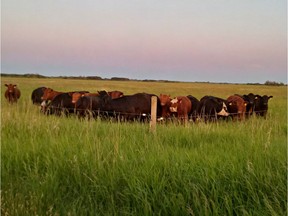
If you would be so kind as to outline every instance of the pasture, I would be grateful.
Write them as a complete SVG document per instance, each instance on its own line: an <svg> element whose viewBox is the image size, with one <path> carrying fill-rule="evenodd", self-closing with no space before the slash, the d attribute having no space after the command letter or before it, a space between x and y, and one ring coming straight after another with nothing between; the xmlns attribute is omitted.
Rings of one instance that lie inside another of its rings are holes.
<svg viewBox="0 0 288 216"><path fill-rule="evenodd" d="M1 78L1 215L8 215L260 215L287 215L287 86L278 87L255 85L193 83L178 83L123 81L103 81L87 80L16 78ZM39 86L44 86L63 91L86 90L92 92L99 90L119 90L127 94L142 92L158 94L163 93L174 96L191 94L199 99L205 95L212 95L224 98L236 93L241 94L251 93L273 95L270 101L267 119L254 116L242 122L190 123L186 126L171 123L157 124L156 133L149 133L149 124L137 122L122 123L100 120L80 120L75 117L46 116L39 112L39 108L31 103L31 92ZM8 104L4 97L5 83L15 83L21 91L21 97L17 104Z"/></svg>

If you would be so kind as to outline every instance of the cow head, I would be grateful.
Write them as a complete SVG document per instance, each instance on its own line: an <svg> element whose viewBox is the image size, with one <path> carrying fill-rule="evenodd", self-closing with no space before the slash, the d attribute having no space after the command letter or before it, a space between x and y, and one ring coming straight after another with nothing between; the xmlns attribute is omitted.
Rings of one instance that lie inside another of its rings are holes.
<svg viewBox="0 0 288 216"><path fill-rule="evenodd" d="M13 93L15 88L17 88L17 85L11 84L5 84L5 86L6 86L9 93Z"/></svg>
<svg viewBox="0 0 288 216"><path fill-rule="evenodd" d="M273 96L269 96L266 95L262 96L261 102L264 106L268 106L268 100L271 98L273 98Z"/></svg>
<svg viewBox="0 0 288 216"><path fill-rule="evenodd" d="M85 95L85 93L75 92L72 94L72 103L75 104L79 99L81 97Z"/></svg>
<svg viewBox="0 0 288 216"><path fill-rule="evenodd" d="M227 110L227 107L225 103L223 101L222 104L222 108L217 114L217 115L222 116L228 116L229 114Z"/></svg>
<svg viewBox="0 0 288 216"><path fill-rule="evenodd" d="M56 92L54 90L50 88L46 88L44 91L43 96L41 98L43 101L48 100L52 100L55 95L54 93Z"/></svg>
<svg viewBox="0 0 288 216"><path fill-rule="evenodd" d="M170 112L178 113L177 112L178 108L178 104L182 102L182 99L179 99L175 98L171 100L171 103L169 108Z"/></svg>
<svg viewBox="0 0 288 216"><path fill-rule="evenodd" d="M171 102L171 100L170 95L160 94L159 100L160 99L161 106L170 106Z"/></svg>

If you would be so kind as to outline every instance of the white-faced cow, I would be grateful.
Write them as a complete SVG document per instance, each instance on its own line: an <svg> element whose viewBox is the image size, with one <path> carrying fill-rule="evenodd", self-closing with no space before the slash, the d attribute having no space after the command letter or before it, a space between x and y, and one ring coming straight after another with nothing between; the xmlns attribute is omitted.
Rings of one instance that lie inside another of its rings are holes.
<svg viewBox="0 0 288 216"><path fill-rule="evenodd" d="M198 118L201 120L203 119L205 122L210 121L214 121L220 118L229 116L229 114L227 110L226 100L224 100L224 99L212 96L205 96L200 100L199 105L197 111Z"/></svg>
<svg viewBox="0 0 288 216"><path fill-rule="evenodd" d="M177 115L178 119L182 122L187 123L188 119L188 116L191 111L191 102L189 98L185 96L178 96L171 100L171 104L169 108L171 113L177 113Z"/></svg>

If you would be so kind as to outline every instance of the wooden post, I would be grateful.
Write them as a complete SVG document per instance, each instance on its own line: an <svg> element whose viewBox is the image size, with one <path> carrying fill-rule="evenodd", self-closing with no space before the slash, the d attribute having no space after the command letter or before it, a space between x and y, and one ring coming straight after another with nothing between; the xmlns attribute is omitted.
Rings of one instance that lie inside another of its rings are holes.
<svg viewBox="0 0 288 216"><path fill-rule="evenodd" d="M156 132L156 128L157 114L157 98L156 96L152 96L151 99L151 114L150 127L150 131L154 133Z"/></svg>

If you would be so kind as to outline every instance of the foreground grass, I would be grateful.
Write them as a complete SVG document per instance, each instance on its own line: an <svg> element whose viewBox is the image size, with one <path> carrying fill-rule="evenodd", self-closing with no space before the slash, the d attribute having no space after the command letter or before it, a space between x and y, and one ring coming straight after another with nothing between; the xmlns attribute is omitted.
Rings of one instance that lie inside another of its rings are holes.
<svg viewBox="0 0 288 216"><path fill-rule="evenodd" d="M21 100L17 106L10 106L2 101L1 112L1 211L2 215L287 215L287 145L287 108L284 99L276 99L267 119L253 118L243 122L222 122L215 124L190 124L186 127L173 124L157 125L157 134L149 133L149 124L133 123L121 123L97 120L87 121L80 121L74 117L67 118L43 115L27 100Z"/></svg>

